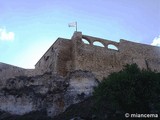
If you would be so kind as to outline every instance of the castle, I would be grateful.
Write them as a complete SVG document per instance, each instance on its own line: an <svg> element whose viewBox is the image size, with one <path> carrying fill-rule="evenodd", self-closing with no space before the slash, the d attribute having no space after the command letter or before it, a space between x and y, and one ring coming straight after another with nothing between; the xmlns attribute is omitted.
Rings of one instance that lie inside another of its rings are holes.
<svg viewBox="0 0 160 120"><path fill-rule="evenodd" d="M9 65L2 63L0 63L0 76L1 80L16 76L20 76L24 75L29 76L33 76L38 74L42 74L46 72L51 72L65 77L69 72L77 70L90 71L96 76L98 80L102 80L102 78L107 76L108 75L113 72L116 72L121 70L125 64L129 64L136 63L141 68L154 70L158 72L160 72L160 48L154 46L143 44L132 42L125 40L121 39L120 42L116 42L109 40L84 35L80 32L75 32L71 39L59 38L54 42L54 43L46 52L35 65L35 69L30 69L30 70L17 67ZM95 41L96 42L102 43L102 47L94 45ZM113 46L117 49L113 49L108 46ZM86 42L83 41L88 41Z"/></svg>

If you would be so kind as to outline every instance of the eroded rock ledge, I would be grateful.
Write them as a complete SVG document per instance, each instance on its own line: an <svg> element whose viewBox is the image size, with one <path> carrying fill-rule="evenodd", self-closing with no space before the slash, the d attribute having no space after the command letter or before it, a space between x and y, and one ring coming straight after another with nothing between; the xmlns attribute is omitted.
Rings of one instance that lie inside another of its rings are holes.
<svg viewBox="0 0 160 120"><path fill-rule="evenodd" d="M92 95L93 90L98 84L98 82L94 75L90 72L86 71L82 71L78 70L80 71L76 71L69 73L67 77L63 77L49 73L44 73L43 75L39 75L32 77L20 76L12 78L6 80L6 83L2 86L0 88L1 88L0 93L0 111L4 111L15 115L21 115L26 114L30 112L39 111L43 110L46 111L48 116L53 117L63 112L71 105L82 101Z"/></svg>

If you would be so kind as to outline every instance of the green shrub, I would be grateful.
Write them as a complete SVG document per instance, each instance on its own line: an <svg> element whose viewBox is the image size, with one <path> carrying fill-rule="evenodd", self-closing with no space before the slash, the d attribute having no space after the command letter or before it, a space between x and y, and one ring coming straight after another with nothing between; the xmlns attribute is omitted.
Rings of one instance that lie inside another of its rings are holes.
<svg viewBox="0 0 160 120"><path fill-rule="evenodd" d="M127 65L123 67L125 68L119 72L110 74L108 77L103 80L95 90L94 93L94 98L95 102L94 111L97 116L101 119L109 118L110 120L113 119L120 119L124 118L124 114L127 113L160 113L160 73L156 73L150 70L141 70L136 64L128 65L127 63Z"/></svg>

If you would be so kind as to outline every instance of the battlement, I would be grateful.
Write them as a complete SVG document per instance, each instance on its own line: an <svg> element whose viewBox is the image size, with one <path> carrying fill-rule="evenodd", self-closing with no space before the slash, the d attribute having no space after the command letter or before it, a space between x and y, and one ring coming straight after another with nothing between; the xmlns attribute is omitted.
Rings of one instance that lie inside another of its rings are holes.
<svg viewBox="0 0 160 120"><path fill-rule="evenodd" d="M33 75L34 74L42 74L46 72L51 72L62 76L66 76L69 72L77 70L90 71L100 80L108 75L113 72L116 72L122 69L123 65L128 64L137 63L137 65L141 68L154 70L160 72L160 48L158 47L132 42L125 40L121 39L120 42L115 42L113 41L100 38L84 35L80 32L75 32L71 39L59 38L51 46L35 65L35 70L27 70L24 72L20 72L20 73ZM1 74L3 72L0 72L0 76ZM23 71L25 70L19 70L22 68L18 70Z"/></svg>

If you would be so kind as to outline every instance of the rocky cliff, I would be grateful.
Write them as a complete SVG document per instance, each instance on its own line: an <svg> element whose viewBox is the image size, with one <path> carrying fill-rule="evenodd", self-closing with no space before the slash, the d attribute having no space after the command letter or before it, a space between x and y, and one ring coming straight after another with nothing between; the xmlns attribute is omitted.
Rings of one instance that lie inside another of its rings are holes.
<svg viewBox="0 0 160 120"><path fill-rule="evenodd" d="M38 111L42 111L40 110L46 111L47 115L51 117L53 117L63 112L71 105L82 101L92 95L93 90L98 84L98 82L92 73L87 71L76 71L69 73L66 77L62 77L51 73L44 73L43 75L39 75L31 77L23 76L15 76L17 77L7 79L3 85L3 87L1 84L0 91L0 111L4 111L15 115L22 115L31 112Z"/></svg>

